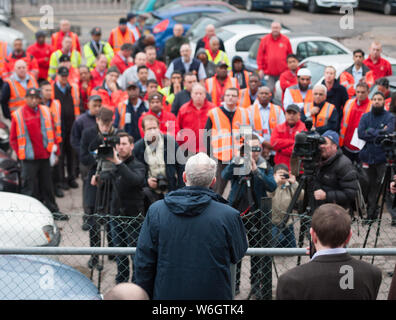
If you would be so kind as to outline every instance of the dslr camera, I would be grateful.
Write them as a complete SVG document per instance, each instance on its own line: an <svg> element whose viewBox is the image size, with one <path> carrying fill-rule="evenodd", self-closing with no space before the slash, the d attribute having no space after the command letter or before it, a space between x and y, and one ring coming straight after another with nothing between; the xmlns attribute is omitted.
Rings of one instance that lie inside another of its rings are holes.
<svg viewBox="0 0 396 320"><path fill-rule="evenodd" d="M103 139L103 143L98 147L97 156L98 159L104 160L107 158L112 158L113 156L113 149L114 149L116 145L120 143L120 138L116 135L102 134Z"/></svg>

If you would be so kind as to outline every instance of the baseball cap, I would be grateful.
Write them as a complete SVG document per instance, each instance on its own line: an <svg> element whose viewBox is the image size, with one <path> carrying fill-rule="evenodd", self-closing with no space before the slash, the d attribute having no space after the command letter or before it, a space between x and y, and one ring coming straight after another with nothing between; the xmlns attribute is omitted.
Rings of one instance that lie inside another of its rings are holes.
<svg viewBox="0 0 396 320"><path fill-rule="evenodd" d="M326 137L330 139L330 140L338 146L339 146L339 136L335 131L331 130L328 130L322 134L322 137Z"/></svg>
<svg viewBox="0 0 396 320"><path fill-rule="evenodd" d="M89 101L102 101L102 99L100 95L92 95L89 97Z"/></svg>
<svg viewBox="0 0 396 320"><path fill-rule="evenodd" d="M298 78L300 76L307 76L311 77L312 76L310 70L307 68L301 68L297 73Z"/></svg>
<svg viewBox="0 0 396 320"><path fill-rule="evenodd" d="M108 68L106 75L107 74L114 72L118 74L120 74L120 73L119 69L115 66L110 66L112 67Z"/></svg>
<svg viewBox="0 0 396 320"><path fill-rule="evenodd" d="M287 106L286 111L286 112L290 111L294 111L294 112L298 113L300 112L300 108L295 104L291 104Z"/></svg>
<svg viewBox="0 0 396 320"><path fill-rule="evenodd" d="M102 33L102 31L100 27L94 27L91 31L91 35L101 35Z"/></svg>
<svg viewBox="0 0 396 320"><path fill-rule="evenodd" d="M138 86L136 82L132 81L131 81L127 83L126 89L128 89L132 87L138 88Z"/></svg>
<svg viewBox="0 0 396 320"><path fill-rule="evenodd" d="M69 70L65 67L60 67L58 70L58 74L61 76L68 76L69 74Z"/></svg>
<svg viewBox="0 0 396 320"><path fill-rule="evenodd" d="M151 100L156 99L162 101L163 96L162 95L162 94L158 92L153 92L155 93L150 94L149 98L148 96L148 101L153 101Z"/></svg>
<svg viewBox="0 0 396 320"><path fill-rule="evenodd" d="M29 89L26 93L26 97L33 96L40 97L41 95L41 91L39 89L35 88L33 88Z"/></svg>
<svg viewBox="0 0 396 320"><path fill-rule="evenodd" d="M60 56L59 61L60 62L67 62L71 61L69 56L68 55L64 55L64 54Z"/></svg>
<svg viewBox="0 0 396 320"><path fill-rule="evenodd" d="M126 19L129 21L131 19L136 17L137 15L135 13L131 12L130 11L127 15Z"/></svg>

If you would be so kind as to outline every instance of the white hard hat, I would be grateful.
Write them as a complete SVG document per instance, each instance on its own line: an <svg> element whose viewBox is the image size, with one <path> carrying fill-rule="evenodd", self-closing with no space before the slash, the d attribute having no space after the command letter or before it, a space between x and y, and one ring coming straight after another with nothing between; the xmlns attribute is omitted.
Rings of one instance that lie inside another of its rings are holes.
<svg viewBox="0 0 396 320"><path fill-rule="evenodd" d="M298 77L301 76L307 76L312 77L310 70L307 68L302 68L298 71L297 75Z"/></svg>

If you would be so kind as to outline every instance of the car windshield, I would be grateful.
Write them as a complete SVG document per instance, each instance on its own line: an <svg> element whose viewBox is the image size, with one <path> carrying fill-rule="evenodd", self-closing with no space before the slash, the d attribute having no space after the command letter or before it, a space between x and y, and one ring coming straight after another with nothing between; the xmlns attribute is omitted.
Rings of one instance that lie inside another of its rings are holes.
<svg viewBox="0 0 396 320"><path fill-rule="evenodd" d="M134 1L134 2L132 6L131 11L145 11L145 10L148 5L150 1L151 0L143 0L139 1Z"/></svg>
<svg viewBox="0 0 396 320"><path fill-rule="evenodd" d="M214 24L217 20L213 18L209 17L202 17L192 24L191 28L189 30L186 35L191 39L195 39L195 38L199 39L205 36L205 29L207 25L212 24Z"/></svg>
<svg viewBox="0 0 396 320"><path fill-rule="evenodd" d="M234 36L235 36L236 33L223 29L218 29L220 30L216 31L216 36L222 40L224 42L225 42Z"/></svg>
<svg viewBox="0 0 396 320"><path fill-rule="evenodd" d="M325 65L320 64L315 62L309 61L307 61L300 65L300 68L308 68L311 73L312 77L311 80L311 84L314 85L323 77L325 68Z"/></svg>
<svg viewBox="0 0 396 320"><path fill-rule="evenodd" d="M257 54L259 46L261 40L261 36L260 39L256 39L251 47L249 51L248 57L251 59L256 60L257 56Z"/></svg>
<svg viewBox="0 0 396 320"><path fill-rule="evenodd" d="M145 24L147 25L145 26L153 26L163 20L162 18L153 14L152 13L148 19L147 19Z"/></svg>

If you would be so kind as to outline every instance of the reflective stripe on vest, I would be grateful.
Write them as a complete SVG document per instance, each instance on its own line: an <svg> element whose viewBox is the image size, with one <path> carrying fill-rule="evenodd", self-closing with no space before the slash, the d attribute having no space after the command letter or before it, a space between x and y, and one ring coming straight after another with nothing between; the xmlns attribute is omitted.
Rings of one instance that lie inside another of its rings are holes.
<svg viewBox="0 0 396 320"><path fill-rule="evenodd" d="M222 100L218 101L219 100L217 96L217 85L214 83L217 83L217 80L215 80L216 75L208 79L206 79L205 84L207 91L211 96L212 98L212 103L218 106L220 105L221 101ZM237 78L230 77L228 76L224 86L225 90L232 87L237 88L238 88Z"/></svg>
<svg viewBox="0 0 396 320"><path fill-rule="evenodd" d="M26 125L23 119L22 112L22 108L20 108L12 115L15 119L17 136L18 152L18 160L34 160L34 151ZM49 110L46 106L39 105L40 119L41 127L41 131L43 139L43 145L49 153L51 153L55 142L55 138L53 129L52 124L52 118L51 114Z"/></svg>
<svg viewBox="0 0 396 320"><path fill-rule="evenodd" d="M10 112L11 113L15 111L18 107L24 106L25 102L26 89L18 82L16 77L14 73L10 78L6 80L8 82L10 89L10 99L8 104ZM27 88L38 88L38 85L34 77L29 74L28 75Z"/></svg>
<svg viewBox="0 0 396 320"><path fill-rule="evenodd" d="M125 125L125 118L127 106L125 102L123 102L119 104L118 109L119 117L119 121L118 128L120 129L124 129Z"/></svg>
<svg viewBox="0 0 396 320"><path fill-rule="evenodd" d="M261 113L259 109L259 105L256 101L250 108L251 117L251 121L254 125L253 129L258 132L260 136L263 136L264 132L263 125L263 120L261 116ZM268 122L269 120L269 129L270 131L269 133L270 135L278 123L279 118L280 119L281 112L283 112L280 106L270 103L270 112Z"/></svg>
<svg viewBox="0 0 396 320"><path fill-rule="evenodd" d="M351 113L356 104L356 98L354 99L349 99L346 103L344 107L343 114L343 118L341 123L340 134L339 143L340 147L344 145L344 142L346 131L347 130L350 116ZM370 101L364 113L370 112L372 104L372 102Z"/></svg>
<svg viewBox="0 0 396 320"><path fill-rule="evenodd" d="M313 101L313 94L312 89L309 89L306 94L304 100L303 98L300 90L297 85L289 88L289 91L292 97L294 103L300 103L305 102L303 103L308 103Z"/></svg>
<svg viewBox="0 0 396 320"><path fill-rule="evenodd" d="M69 37L72 39L72 48L75 50L77 50L77 35L75 33L71 32L70 31L68 35L65 35ZM56 47L58 43L58 39L60 35L60 32L56 32L54 35L54 50L58 50L57 49Z"/></svg>
<svg viewBox="0 0 396 320"><path fill-rule="evenodd" d="M334 105L327 102L323 105L318 115L312 116L313 122L314 127L316 128L321 127L327 125L329 119L335 107ZM311 111L314 106L315 105L311 102L312 103L306 103L304 106L304 113L307 118L311 116Z"/></svg>
<svg viewBox="0 0 396 320"><path fill-rule="evenodd" d="M117 28L113 29L112 31L114 42L113 51L114 49L114 54L118 53L121 49L121 46L125 43L129 43L133 44L135 42L135 38L133 34L130 30L129 28L126 28L125 36L124 34L123 36L118 26Z"/></svg>
<svg viewBox="0 0 396 320"><path fill-rule="evenodd" d="M56 141L58 144L62 142L61 122L61 105L59 100L56 99L52 100L52 101L50 105L50 110L53 118L54 124L55 129Z"/></svg>
<svg viewBox="0 0 396 320"><path fill-rule="evenodd" d="M75 84L69 84L71 87L71 93L73 101L74 109L74 114L75 118L80 115L80 106L79 89L77 85ZM52 84L51 100L55 100L55 87L56 83L54 81Z"/></svg>
<svg viewBox="0 0 396 320"><path fill-rule="evenodd" d="M237 108L234 115L233 120L231 126L229 119L223 112L220 108L215 108L209 111L209 117L212 122L212 126L211 143L213 150L213 156L218 159L222 161L228 161L232 159L234 154L234 148L240 146L239 135L239 129L241 125L249 125L249 120L247 112L245 109Z"/></svg>
<svg viewBox="0 0 396 320"><path fill-rule="evenodd" d="M248 87L245 89L240 90L240 98L238 102L238 106L244 108L249 108L251 104L250 96Z"/></svg>

